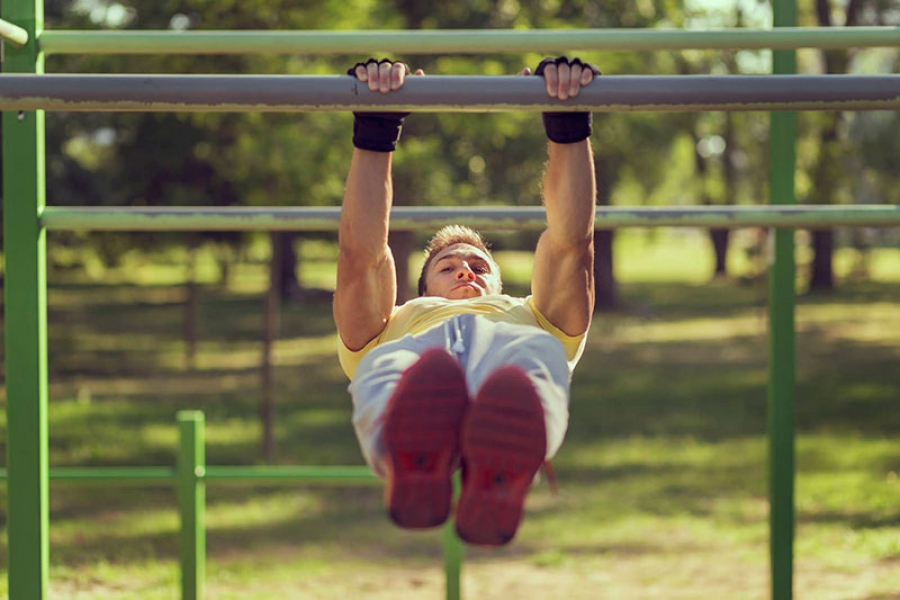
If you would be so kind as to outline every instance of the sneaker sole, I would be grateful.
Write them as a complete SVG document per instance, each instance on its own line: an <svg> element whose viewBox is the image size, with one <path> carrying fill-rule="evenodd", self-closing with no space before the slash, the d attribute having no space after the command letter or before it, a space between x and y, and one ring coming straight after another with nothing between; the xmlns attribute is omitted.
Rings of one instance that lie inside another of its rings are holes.
<svg viewBox="0 0 900 600"><path fill-rule="evenodd" d="M486 381L464 419L462 430L461 453L464 467L463 488L456 511L456 530L460 538L469 543L482 546L502 546L513 539L521 522L525 498L546 454L546 435L543 408L534 386L522 370L516 367L504 367L496 372Z"/></svg>
<svg viewBox="0 0 900 600"><path fill-rule="evenodd" d="M385 504L392 520L401 527L412 529L424 529L438 526L445 522L450 513L453 492L452 475L459 463L459 446L460 428L469 400L463 372L457 360L441 348L426 351L418 361L403 374L390 401L383 432L388 469Z"/></svg>

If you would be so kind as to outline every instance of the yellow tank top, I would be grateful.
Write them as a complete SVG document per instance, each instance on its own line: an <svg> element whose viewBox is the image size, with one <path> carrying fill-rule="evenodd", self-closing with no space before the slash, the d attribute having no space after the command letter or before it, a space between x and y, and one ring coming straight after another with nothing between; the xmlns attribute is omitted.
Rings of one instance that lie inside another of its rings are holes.
<svg viewBox="0 0 900 600"><path fill-rule="evenodd" d="M454 314L476 314L493 321L538 327L550 333L560 341L566 350L570 372L580 358L584 348L586 333L578 336L569 336L549 322L533 305L532 297L518 298L505 295L489 295L470 299L454 300L433 296L419 297L395 308L384 330L359 351L349 351L338 335L338 354L343 370L351 380L361 359L371 350L380 344L399 339L406 335L417 335L441 325Z"/></svg>

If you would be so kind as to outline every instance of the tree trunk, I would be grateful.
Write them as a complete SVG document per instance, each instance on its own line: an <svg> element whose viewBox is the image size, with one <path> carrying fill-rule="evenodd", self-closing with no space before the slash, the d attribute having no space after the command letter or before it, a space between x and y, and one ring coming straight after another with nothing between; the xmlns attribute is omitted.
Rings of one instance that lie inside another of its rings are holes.
<svg viewBox="0 0 900 600"><path fill-rule="evenodd" d="M183 317L183 335L185 343L185 369L191 371L196 368L196 354L198 321L199 287L197 283L197 266L199 247L196 236L192 236L188 243L189 248L188 265L185 290L186 294Z"/></svg>
<svg viewBox="0 0 900 600"><path fill-rule="evenodd" d="M613 258L614 230L595 230L594 241L595 312L603 312L615 310L619 305L617 283L615 275ZM608 168L604 168L607 164L602 158L596 160L597 184L597 203L601 206L610 206L612 179L608 175Z"/></svg>
<svg viewBox="0 0 900 600"><path fill-rule="evenodd" d="M615 310L618 306L617 284L613 264L613 254L614 230L597 230L594 234L594 247L595 257L594 266L595 288L595 312L605 312Z"/></svg>
<svg viewBox="0 0 900 600"><path fill-rule="evenodd" d="M297 240L302 236L297 232L277 232L272 234L273 238L278 237L278 242L273 246L279 248L280 255L278 275L278 283L282 300L289 300L293 298L302 298L304 289L302 282L298 276L299 270L299 259L295 245Z"/></svg>
<svg viewBox="0 0 900 600"><path fill-rule="evenodd" d="M826 291L834 289L833 259L833 230L813 230L812 235L812 242L814 257L809 282L809 291Z"/></svg>
<svg viewBox="0 0 900 600"><path fill-rule="evenodd" d="M709 230L709 234L713 248L715 257L714 278L723 278L727 277L727 253L730 234L730 230L725 228L714 228Z"/></svg>
<svg viewBox="0 0 900 600"><path fill-rule="evenodd" d="M841 175L840 171L838 135L841 113L829 114L827 124L822 128L819 156L812 173L813 201L818 204L832 204ZM809 292L834 290L833 257L834 243L833 230L817 230L812 232L813 263L808 284ZM832 50L823 51L824 69L826 74L845 74L849 63L848 51ZM833 26L833 14L828 0L816 0L816 12L819 25L823 27ZM844 26L854 26L862 4L860 0L850 0L846 8Z"/></svg>
<svg viewBox="0 0 900 600"><path fill-rule="evenodd" d="M389 245L394 256L397 282L397 305L402 304L415 296L410 282L409 263L410 256L413 251L413 246L414 240L412 232L404 231L397 231L389 233Z"/></svg>
<svg viewBox="0 0 900 600"><path fill-rule="evenodd" d="M286 236L275 232L271 233L270 285L265 299L261 365L261 374L262 400L260 406L260 415L262 434L262 452L267 461L273 460L275 452L274 423L275 416L274 381L272 356L275 342L278 336L279 322L282 294L281 285L283 270L282 260L285 254L283 246Z"/></svg>

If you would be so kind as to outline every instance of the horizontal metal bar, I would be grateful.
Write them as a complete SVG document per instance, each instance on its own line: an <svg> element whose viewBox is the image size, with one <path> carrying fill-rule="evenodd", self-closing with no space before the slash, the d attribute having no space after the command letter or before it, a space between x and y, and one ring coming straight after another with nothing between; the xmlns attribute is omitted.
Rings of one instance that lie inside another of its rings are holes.
<svg viewBox="0 0 900 600"><path fill-rule="evenodd" d="M176 473L174 468L162 467L56 467L50 469L49 477L51 481L70 482L95 482L100 483L112 481L147 484L152 483L171 484L175 482Z"/></svg>
<svg viewBox="0 0 900 600"><path fill-rule="evenodd" d="M201 477L210 481L236 481L261 483L270 482L301 481L305 483L336 484L345 483L375 483L379 480L367 467L361 466L207 466ZM50 469L49 480L56 482L81 483L105 483L112 482L142 484L160 484L173 485L176 481L176 469L167 467L57 467ZM0 482L7 478L6 469L0 469Z"/></svg>
<svg viewBox="0 0 900 600"><path fill-rule="evenodd" d="M307 483L325 483L329 484L352 483L376 483L380 481L366 466L207 466L205 476L206 481L250 481L258 483L269 482L300 481Z"/></svg>
<svg viewBox="0 0 900 600"><path fill-rule="evenodd" d="M241 54L257 53L288 54L302 53L370 56L379 53L423 55L427 54L542 53L553 54L575 51L618 51L708 49L769 49L883 47L900 46L900 27L879 27L815 28L785 27L774 29L721 29L699 30L662 29L483 30L287 31L44 31L39 38L40 49L48 54Z"/></svg>
<svg viewBox="0 0 900 600"><path fill-rule="evenodd" d="M0 39L7 41L19 47L26 45L28 41L29 37L28 31L10 22L0 19Z"/></svg>
<svg viewBox="0 0 900 600"><path fill-rule="evenodd" d="M308 231L337 231L340 207L248 208L217 208L195 207L170 208L94 207L59 207L47 206L39 217L46 230L121 231L268 231L283 230ZM595 228L600 229L627 227L698 227L721 228L759 227L806 228L862 227L900 227L900 205L823 206L793 205L787 206L656 207L597 207ZM391 211L391 228L398 231L435 230L448 223L458 223L484 230L540 230L547 226L543 207L398 207Z"/></svg>
<svg viewBox="0 0 900 600"><path fill-rule="evenodd" d="M32 75L0 74L0 110L109 111L137 111L152 112L211 111L290 112L367 110L429 112L589 111L602 112L645 111L690 112L713 110L739 111L758 110L884 110L900 108L900 75L868 76L835 75L815 76L606 76L597 78L576 97L563 101L548 97L541 78L514 76L440 76L410 77L403 89L388 95L370 91L351 76L103 75Z"/></svg>

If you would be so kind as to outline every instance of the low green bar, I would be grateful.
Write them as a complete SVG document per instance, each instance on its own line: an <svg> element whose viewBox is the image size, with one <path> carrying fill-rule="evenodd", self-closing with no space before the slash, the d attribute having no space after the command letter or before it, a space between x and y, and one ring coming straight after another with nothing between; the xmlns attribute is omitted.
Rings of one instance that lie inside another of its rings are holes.
<svg viewBox="0 0 900 600"><path fill-rule="evenodd" d="M177 465L177 484L179 511L181 524L179 542L182 600L202 600L205 595L206 546L205 509L205 417L201 411L180 411L177 416L180 435Z"/></svg>
<svg viewBox="0 0 900 600"><path fill-rule="evenodd" d="M177 474L175 469L164 467L58 467L50 469L49 478L52 482L95 483L122 482L140 484L163 484L170 485L177 482Z"/></svg>
<svg viewBox="0 0 900 600"><path fill-rule="evenodd" d="M294 482L335 484L346 483L352 484L367 483L377 483L381 481L366 467L360 466L221 466L207 466L204 478L209 482L216 481L235 481L265 483L288 481Z"/></svg>
<svg viewBox="0 0 900 600"><path fill-rule="evenodd" d="M24 46L27 44L29 38L28 31L10 22L0 19L0 39L7 41L19 47Z"/></svg>
<svg viewBox="0 0 900 600"><path fill-rule="evenodd" d="M619 51L707 49L766 49L888 47L900 45L900 27L808 28L794 27L775 30L757 29L721 29L699 30L663 29L484 30L348 31L44 31L39 38L40 49L49 54L247 54L251 53L365 55L384 52L402 54L458 54L563 53L575 50L592 51Z"/></svg>
<svg viewBox="0 0 900 600"><path fill-rule="evenodd" d="M336 485L344 483L351 484L373 484L381 482L366 466L285 466L208 466L196 477L208 482L233 481L260 483L295 482ZM172 485L180 482L178 473L175 469L167 467L56 467L49 470L49 478L51 482L84 483L132 483L137 485L156 484ZM0 469L0 482L7 478L7 469Z"/></svg>
<svg viewBox="0 0 900 600"><path fill-rule="evenodd" d="M206 208L56 207L48 206L41 212L41 223L49 231L275 231L280 230L313 231L337 231L340 207L248 208ZM795 205L790 206L654 207L599 207L596 213L596 229L607 229L630 227L696 227L709 228L774 227L781 228L900 227L900 205L821 206L817 205ZM395 207L391 214L391 228L396 231L434 230L452 221L485 230L542 230L547 226L543 207Z"/></svg>
<svg viewBox="0 0 900 600"><path fill-rule="evenodd" d="M462 594L461 583L462 567L465 556L465 547L456 533L454 519L450 519L445 524L442 530L445 573L445 600L460 600ZM456 472L453 478L454 495L458 499L461 489L461 472Z"/></svg>

